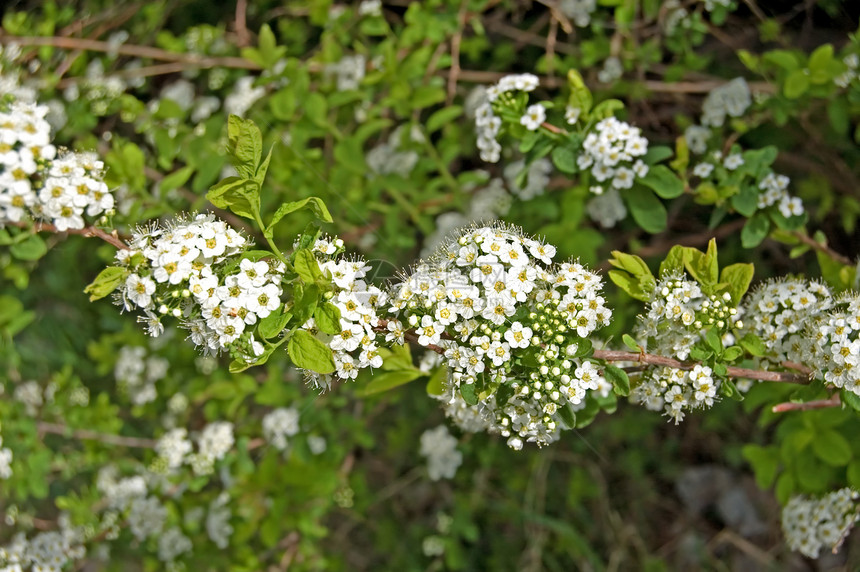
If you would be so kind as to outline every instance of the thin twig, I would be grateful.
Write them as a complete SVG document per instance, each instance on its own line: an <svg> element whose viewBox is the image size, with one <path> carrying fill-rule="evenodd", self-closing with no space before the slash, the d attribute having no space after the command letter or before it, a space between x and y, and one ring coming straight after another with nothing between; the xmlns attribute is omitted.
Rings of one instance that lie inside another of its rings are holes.
<svg viewBox="0 0 860 572"><path fill-rule="evenodd" d="M830 399L818 400L800 403L786 402L778 404L772 407L772 411L775 413L780 413L792 411L802 411L838 407L841 405L840 393L836 393Z"/></svg>
<svg viewBox="0 0 860 572"><path fill-rule="evenodd" d="M106 444L137 448L153 449L158 441L152 439L131 437L102 433L85 429L72 429L64 425L60 424L45 422L38 422L37 429L40 434L54 434L81 440L85 440L98 441Z"/></svg>
<svg viewBox="0 0 860 572"><path fill-rule="evenodd" d="M458 27L451 40L451 64L447 84L447 95L446 104L450 106L453 102L454 96L456 95L457 79L460 69L460 48L467 17L468 16L467 7L468 5L467 0L462 0L458 15Z"/></svg>
<svg viewBox="0 0 860 572"><path fill-rule="evenodd" d="M852 266L853 262L847 257L833 250L825 244L820 243L803 232L795 230L790 234L803 243L815 250L822 252L835 261L843 265Z"/></svg>
<svg viewBox="0 0 860 572"><path fill-rule="evenodd" d="M125 250L129 249L128 245L120 238L118 232L114 230L109 233L95 226L91 226L80 229L68 229L64 231L59 230L55 225L47 223L37 222L32 225L33 232L48 232L58 234L63 233L81 235L85 237L97 237L119 249ZM31 228L28 220L19 222L7 222L8 225L23 228Z"/></svg>

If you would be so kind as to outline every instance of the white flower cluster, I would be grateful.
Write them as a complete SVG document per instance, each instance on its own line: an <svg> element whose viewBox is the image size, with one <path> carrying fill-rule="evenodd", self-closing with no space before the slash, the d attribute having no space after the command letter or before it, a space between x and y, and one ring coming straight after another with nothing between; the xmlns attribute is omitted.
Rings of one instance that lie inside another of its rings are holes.
<svg viewBox="0 0 860 572"><path fill-rule="evenodd" d="M103 524L106 528L118 532L117 511L122 512L127 511L127 520L129 528L136 539L143 540L161 532L167 518L167 510L156 496L148 496L148 487L145 479L139 475L118 479L116 467L108 465L100 469L96 483L97 488L104 497L110 510L104 514Z"/></svg>
<svg viewBox="0 0 860 572"><path fill-rule="evenodd" d="M321 271L332 275L333 297L328 301L339 310L341 332L332 336L319 330L314 319L310 318L302 327L331 348L337 370L332 374L321 375L308 371L307 375L311 383L320 388L329 388L334 378L345 380L355 379L360 369L371 367L382 367L382 358L378 351L377 334L374 330L379 324L378 310L387 303L387 293L363 280L371 269L363 259L349 260L341 254L343 250L343 241L338 239L319 238L311 249L317 257Z"/></svg>
<svg viewBox="0 0 860 572"><path fill-rule="evenodd" d="M299 411L294 408L278 408L265 415L262 420L262 428L264 438L277 449L282 451L286 450L288 443L288 437L292 437L298 433L300 429L299 424Z"/></svg>
<svg viewBox="0 0 860 572"><path fill-rule="evenodd" d="M0 479L4 480L9 479L12 475L11 463L13 459L13 452L8 448L2 447L3 443L2 435L0 435Z"/></svg>
<svg viewBox="0 0 860 572"><path fill-rule="evenodd" d="M611 56L605 59L602 69L597 74L598 81L607 84L611 84L622 77L623 73L623 66L620 59L615 56Z"/></svg>
<svg viewBox="0 0 860 572"><path fill-rule="evenodd" d="M224 113L237 115L243 117L254 104L266 94L266 89L261 86L253 86L256 79L254 76L244 76L238 80L230 93L224 100Z"/></svg>
<svg viewBox="0 0 860 572"><path fill-rule="evenodd" d="M860 294L851 293L838 301L833 311L822 316L821 303L812 312L817 318L807 329L805 339L811 341L811 351L806 355L803 362L811 366L818 377L828 383L860 395ZM829 302L822 305L829 306Z"/></svg>
<svg viewBox="0 0 860 572"><path fill-rule="evenodd" d="M484 94L486 101L475 109L475 122L477 134L477 145L479 149L481 159L486 162L495 163L499 161L502 149L496 138L502 126L502 119L494 114L493 103L497 101L505 101L504 94L513 91L532 92L539 84L537 76L530 74L517 74L503 77L498 83L488 88ZM523 119L527 120L529 129L536 129L542 121L541 113L545 119L545 109L541 106L532 106ZM537 122L537 126L533 125Z"/></svg>
<svg viewBox="0 0 860 572"><path fill-rule="evenodd" d="M741 310L746 325L740 334L753 333L764 342L769 354L763 358L764 364L780 365L784 361L804 363L807 359L812 358L809 337L806 330L813 325L816 317L827 313L832 307L833 295L828 287L822 283L800 279L783 279L770 281L755 289L744 301ZM821 341L827 336L824 332L814 334ZM812 359L813 364L820 360Z"/></svg>
<svg viewBox="0 0 860 572"><path fill-rule="evenodd" d="M161 317L168 315L182 319L182 326L190 331L190 339L206 353L216 354L223 350L236 350L242 357L262 355L264 347L253 335L253 325L280 307L282 290L280 285L285 265L274 258L255 260L238 257L250 245L243 236L212 215L201 214L190 220L179 219L162 227L156 226L136 232L129 244L130 250L118 250L117 261L130 272L117 299L128 310L142 308L151 335L156 336L162 333Z"/></svg>
<svg viewBox="0 0 860 572"><path fill-rule="evenodd" d="M232 422L218 421L207 425L197 437L198 452L188 456L187 460L192 466L195 474L210 474L213 469L214 462L221 459L230 451L235 441Z"/></svg>
<svg viewBox="0 0 860 572"><path fill-rule="evenodd" d="M621 196L620 191L616 188L611 188L601 194L590 199L586 205L586 211L590 218L599 224L604 228L612 228L627 216L627 210Z"/></svg>
<svg viewBox="0 0 860 572"><path fill-rule="evenodd" d="M843 59L843 63L847 69L839 76L834 79L834 82L838 87L845 88L852 84L859 77L858 72L858 68L860 68L860 56L855 53L846 55Z"/></svg>
<svg viewBox="0 0 860 572"><path fill-rule="evenodd" d="M685 410L713 407L720 384L719 379L715 378L710 367L696 364L691 372L668 367L654 368L644 373L640 382L630 393L630 402L640 404L652 411L663 411L666 416L674 420L676 425L685 418Z"/></svg>
<svg viewBox="0 0 860 572"><path fill-rule="evenodd" d="M592 177L600 184L590 187L592 193L599 195L604 192L604 183L608 184L610 188L623 189L631 188L636 178L646 176L650 168L639 158L648 152L648 140L641 135L641 130L613 117L609 117L600 121L586 137L583 146L583 151L577 159L577 165L582 171L590 168Z"/></svg>
<svg viewBox="0 0 860 572"><path fill-rule="evenodd" d="M427 458L428 468L428 474L431 480L437 481L443 478L450 479L454 477L458 468L462 463L462 453L457 450L457 439L450 434L446 426L441 425L435 428L424 431L420 439L420 454Z"/></svg>
<svg viewBox="0 0 860 572"><path fill-rule="evenodd" d="M703 102L701 124L708 127L720 127L724 124L726 117L741 117L752 103L751 93L748 85L744 78L738 77L712 90Z"/></svg>
<svg viewBox="0 0 860 572"><path fill-rule="evenodd" d="M804 209L801 199L797 197L791 197L787 191L790 180L786 175L778 175L771 172L766 175L759 183L759 189L762 191L758 198L758 208L763 209L778 203L778 210L785 217L798 216L804 214Z"/></svg>
<svg viewBox="0 0 860 572"><path fill-rule="evenodd" d="M520 187L517 183L516 178L525 168L525 163L521 160L515 161L507 165L504 170L504 176L508 186L514 196L523 201L527 201L544 194L548 185L553 168L551 162L543 157L532 162L528 167L528 173L524 187Z"/></svg>
<svg viewBox="0 0 860 572"><path fill-rule="evenodd" d="M816 499L798 495L791 498L782 511L782 527L787 543L792 550L796 550L810 558L818 558L822 547L836 552L859 518L857 504L860 494L848 488L843 488Z"/></svg>
<svg viewBox="0 0 860 572"><path fill-rule="evenodd" d="M186 428L174 428L165 433L156 443L155 450L164 466L167 471L173 471L179 468L184 462L193 449L192 443L188 438Z"/></svg>
<svg viewBox="0 0 860 572"><path fill-rule="evenodd" d="M172 527L164 532L158 539L158 558L163 562L168 563L172 562L181 555L192 550L193 546L192 541L186 536L182 532L178 527Z"/></svg>
<svg viewBox="0 0 860 572"><path fill-rule="evenodd" d="M597 9L597 4L596 0L560 0L558 6L562 13L573 21L576 26L583 28L589 26L593 12Z"/></svg>
<svg viewBox="0 0 860 572"><path fill-rule="evenodd" d="M334 74L336 78L337 91L357 90L365 76L367 63L365 56L361 54L357 54L352 56L345 56L336 63L327 65L325 70L327 74Z"/></svg>
<svg viewBox="0 0 860 572"><path fill-rule="evenodd" d="M403 130L402 125L393 131L386 142L378 145L369 151L366 156L367 165L372 172L383 175L388 174L395 174L406 177L412 172L419 159L418 153L414 150L404 147ZM419 127L413 125L409 130L408 139L410 144L421 144L426 140Z"/></svg>
<svg viewBox="0 0 860 572"><path fill-rule="evenodd" d="M28 540L23 533L16 534L8 546L0 547L0 572L21 572L28 570L43 572L61 572L69 562L81 559L86 555L86 548L82 545L79 532L67 526L68 518L60 518L61 522L65 525L58 531L41 532Z"/></svg>
<svg viewBox="0 0 860 572"><path fill-rule="evenodd" d="M737 321L739 310L731 305L731 297L727 292L720 295L705 295L696 281L685 279L681 273L670 273L662 277L657 283L649 301L647 314L641 317L635 329L635 335L637 339L649 340L648 348L658 354L686 361L693 345L703 337L705 328L715 327L722 332L732 326L740 327Z"/></svg>
<svg viewBox="0 0 860 572"><path fill-rule="evenodd" d="M146 358L146 348L139 346L124 346L120 348L114 370L114 375L121 390L127 394L134 405L143 405L156 399L157 395L156 383L165 377L169 367L169 363L166 359L153 355Z"/></svg>
<svg viewBox="0 0 860 572"><path fill-rule="evenodd" d="M229 495L225 492L214 499L210 504L205 523L206 530L209 537L219 548L223 549L227 547L234 529L229 522L232 516L232 512L229 506Z"/></svg>
<svg viewBox="0 0 860 572"><path fill-rule="evenodd" d="M419 344L444 353L449 375L448 384L462 392L472 390L495 421L490 430L509 438L508 445L520 449L525 440L545 444L555 439L558 426L556 415L560 407L581 403L588 390L599 390L606 383L594 364L577 358L578 344L598 328L608 324L611 314L600 294L602 283L599 277L576 262L552 265L555 247L527 237L516 228L500 225L464 231L460 237L444 246L426 263L421 263L401 283L393 285L391 310L399 319L388 321L389 337L394 340L405 327L415 331ZM504 402L497 396L507 394Z"/></svg>
<svg viewBox="0 0 860 572"><path fill-rule="evenodd" d="M29 218L50 221L60 231L85 228L84 216L95 217L113 209L115 199L102 179L104 164L91 154L64 153L57 157L57 150L51 143L51 128L45 118L50 108L29 103L15 102L0 112L0 229L8 222L18 223Z"/></svg>

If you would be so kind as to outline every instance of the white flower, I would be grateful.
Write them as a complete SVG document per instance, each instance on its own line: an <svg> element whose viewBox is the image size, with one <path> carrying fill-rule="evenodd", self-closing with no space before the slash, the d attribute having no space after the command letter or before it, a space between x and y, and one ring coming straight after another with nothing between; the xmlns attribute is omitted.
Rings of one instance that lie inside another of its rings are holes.
<svg viewBox="0 0 860 572"><path fill-rule="evenodd" d="M141 277L136 274L130 274L126 281L126 295L127 299L136 304L142 308L147 308L152 304L151 297L155 291L156 287L155 283L148 277Z"/></svg>
<svg viewBox="0 0 860 572"><path fill-rule="evenodd" d="M528 107L525 114L520 119L520 124L525 126L529 131L536 131L546 119L546 111L545 107L539 104L535 104Z"/></svg>

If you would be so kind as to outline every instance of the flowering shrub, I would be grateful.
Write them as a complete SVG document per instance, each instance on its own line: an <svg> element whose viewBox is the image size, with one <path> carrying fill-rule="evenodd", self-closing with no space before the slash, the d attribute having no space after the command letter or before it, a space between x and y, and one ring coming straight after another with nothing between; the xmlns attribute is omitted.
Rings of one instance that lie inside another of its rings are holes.
<svg viewBox="0 0 860 572"><path fill-rule="evenodd" d="M754 2L498 2L332 3L312 0L280 6L244 2L198 14L192 6L24 5L4 11L0 46L0 395L0 570L139 569L485 569L602 568L611 549L613 566L634 569L720 567L718 545L728 536L778 568L845 546L838 558L854 558L850 532L857 519L860 449L851 435L860 429L860 306L857 255L858 42L835 3L799 9ZM752 468L761 498L736 485L716 502L683 478L700 461L725 461L738 476ZM782 521L753 514L748 526L732 516L772 501L783 504ZM794 27L802 16L822 33L831 43L810 46ZM772 545L769 531L781 524L787 548ZM682 519L689 536L680 539L667 523ZM695 556L678 547L701 541Z"/></svg>

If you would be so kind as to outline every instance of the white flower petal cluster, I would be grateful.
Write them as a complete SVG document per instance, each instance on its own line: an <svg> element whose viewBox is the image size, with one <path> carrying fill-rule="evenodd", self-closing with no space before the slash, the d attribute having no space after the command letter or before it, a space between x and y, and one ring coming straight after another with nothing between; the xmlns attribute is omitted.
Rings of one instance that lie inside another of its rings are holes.
<svg viewBox="0 0 860 572"><path fill-rule="evenodd" d="M822 311L816 308L810 312L817 317L806 329L804 339L811 342L811 347L804 357L803 363L810 365L820 379L839 388L845 388L860 396L860 294L852 293L838 300L834 310L822 316ZM824 304L818 304L829 308L829 300Z"/></svg>
<svg viewBox="0 0 860 572"><path fill-rule="evenodd" d="M858 67L860 67L860 56L854 52L845 56L842 61L847 68L845 72L834 78L834 83L841 88L846 88L860 77L858 74Z"/></svg>
<svg viewBox="0 0 860 572"><path fill-rule="evenodd" d="M161 503L159 499L154 497L139 497L134 499L129 506L129 510L127 522L130 530L135 538L140 541L150 537L161 533L167 518L167 508Z"/></svg>
<svg viewBox="0 0 860 572"><path fill-rule="evenodd" d="M503 173L507 184L512 194L521 200L525 201L530 200L537 196L543 195L550 180L550 175L553 169L551 162L544 158L533 161L528 167L528 174L525 182L525 186L521 188L517 183L517 177L525 167L525 161L519 160L511 163L506 166Z"/></svg>
<svg viewBox="0 0 860 572"><path fill-rule="evenodd" d="M708 95L703 103L701 121L702 125L710 127L720 127L724 124L726 117L741 117L750 106L752 102L751 93L748 85L744 78L738 77L712 90Z"/></svg>
<svg viewBox="0 0 860 572"><path fill-rule="evenodd" d="M15 101L6 110L0 109L0 229L7 222L17 223L32 218L51 222L60 231L85 228L84 216L95 217L114 208L114 199L103 180L104 165L93 154L65 153L58 156L56 148L51 144L51 127L45 118L49 111L49 107Z"/></svg>
<svg viewBox="0 0 860 572"><path fill-rule="evenodd" d="M206 518L205 525L206 530L209 537L219 548L223 549L227 547L233 532L233 528L229 521L232 516L232 512L229 506L229 496L225 491L210 503L209 510Z"/></svg>
<svg viewBox="0 0 860 572"><path fill-rule="evenodd" d="M366 68L367 62L365 56L360 54L349 56L345 56L336 63L327 65L325 69L326 73L335 75L337 90L342 91L354 90L358 88L366 73Z"/></svg>
<svg viewBox="0 0 860 572"><path fill-rule="evenodd" d="M587 27L591 21L592 14L596 10L597 6L596 0L560 0L559 5L561 12L573 21L575 25L581 28Z"/></svg>
<svg viewBox="0 0 860 572"><path fill-rule="evenodd" d="M563 406L581 403L588 391L603 387L603 377L593 364L576 358L577 343L608 323L611 315L600 292L602 285L600 278L576 262L554 265L555 247L527 237L516 228L502 225L465 230L458 239L443 246L429 261L420 264L391 289L391 310L397 317L397 324L415 331L419 344L444 353L449 387L461 392L464 386L474 385L477 394L492 387L507 394L504 404L491 394L480 403L493 421L490 430L509 438L509 445L518 449L525 440L545 444L554 440L558 427L556 412Z"/></svg>
<svg viewBox="0 0 860 572"><path fill-rule="evenodd" d="M666 416L674 420L676 425L683 420L687 410L710 408L717 399L717 392L720 386L720 380L714 376L709 366L696 365L690 372L668 367L654 368L643 374L641 381L630 393L630 402L640 404L652 411L663 411Z"/></svg>
<svg viewBox="0 0 860 572"><path fill-rule="evenodd" d="M224 110L227 115L231 114L243 117L254 104L266 94L266 89L261 86L253 86L256 79L254 76L242 76L236 83L232 91L224 100Z"/></svg>
<svg viewBox="0 0 860 572"><path fill-rule="evenodd" d="M805 331L813 326L816 317L826 313L833 308L833 294L827 286L819 282L800 279L781 279L767 282L757 288L745 299L741 309L745 324L741 334L749 332L758 336L764 342L769 354L762 359L763 365L779 365L785 361L816 363L820 361L813 355L809 337ZM827 336L822 332L820 337L816 332L814 337L821 341Z"/></svg>
<svg viewBox="0 0 860 572"><path fill-rule="evenodd" d="M604 228L612 228L627 216L627 210L622 198L619 190L615 188L611 188L600 194L590 199L586 205L586 211L590 218L599 224Z"/></svg>
<svg viewBox="0 0 860 572"><path fill-rule="evenodd" d="M182 532L178 527L172 527L164 532L158 539L158 559L166 563L171 562L184 553L189 552L193 549L192 541L186 536Z"/></svg>
<svg viewBox="0 0 860 572"><path fill-rule="evenodd" d="M262 355L265 347L252 335L256 323L281 306L281 281L286 266L274 258L261 259L239 258L240 254L250 245L247 239L213 215L200 214L191 220L179 219L163 226L156 226L136 232L129 243L130 249L117 252L118 263L130 271L117 300L128 310L142 309L151 335L157 336L164 330L160 320L167 314L182 319L182 327L190 331L190 340L206 353L216 354L225 349L235 349L243 357Z"/></svg>
<svg viewBox="0 0 860 572"><path fill-rule="evenodd" d="M419 159L419 155L415 150L408 148L408 144L422 144L425 140L424 136L419 127L413 125L409 130L408 143L404 143L403 134L405 130L401 126L394 130L385 142L379 144L369 151L366 156L367 165L372 172L380 175L395 174L406 177L412 172Z"/></svg>
<svg viewBox="0 0 860 572"><path fill-rule="evenodd" d="M330 274L334 288L330 303L337 307L340 313L340 333L332 335L320 331L312 317L302 327L331 348L337 370L332 374L322 375L307 371L310 382L319 388L329 388L334 378L346 381L356 378L360 369L381 367L382 363L375 328L380 324L379 311L387 302L388 294L363 279L371 269L363 259L358 258L351 260L341 254L343 250L343 240L323 238L317 240L312 250L317 257L321 271ZM402 331L399 336L390 330L387 336L394 343L402 343Z"/></svg>
<svg viewBox="0 0 860 572"><path fill-rule="evenodd" d="M263 437L276 448L282 451L286 449L288 445L288 437L292 437L298 433L300 429L299 424L299 411L295 408L278 408L265 415L262 420Z"/></svg>
<svg viewBox="0 0 860 572"><path fill-rule="evenodd" d="M637 339L649 340L647 345L649 350L657 354L682 360L686 360L693 345L703 337L705 328L714 327L723 330L736 322L739 310L731 305L731 297L727 292L720 295L705 295L697 282L687 279L680 273L670 273L663 276L657 283L649 301L647 314L641 317L634 331Z"/></svg>
<svg viewBox="0 0 860 572"><path fill-rule="evenodd" d="M761 192L758 198L758 208L763 209L778 203L778 210L785 217L798 216L803 214L804 210L802 202L800 198L790 196L787 190L790 180L786 175L780 175L770 172L759 183L759 188Z"/></svg>
<svg viewBox="0 0 860 572"><path fill-rule="evenodd" d="M477 135L477 143L481 159L486 162L495 163L499 161L502 149L496 138L502 126L502 119L495 115L492 104L504 94L513 91L531 92L540 84L536 75L525 73L505 76L496 84L486 89L483 95L486 100L475 109L475 123ZM528 113L523 118L528 120L528 129L536 129L545 118L545 109L541 106L531 106L532 115ZM541 109L532 109L536 107L541 107ZM542 112L544 117L539 117Z"/></svg>
<svg viewBox="0 0 860 572"><path fill-rule="evenodd" d="M120 348L114 370L114 375L121 390L127 394L134 405L143 405L156 399L157 395L156 383L165 377L169 367L168 360L158 356L146 356L146 348L139 346L124 346Z"/></svg>
<svg viewBox="0 0 860 572"><path fill-rule="evenodd" d="M12 475L11 463L13 459L13 454L11 450L2 446L3 442L2 435L0 435L0 479L4 480L9 479Z"/></svg>
<svg viewBox="0 0 860 572"><path fill-rule="evenodd" d="M846 487L828 494L819 499L812 498L800 495L792 497L782 512L782 527L787 543L792 550L798 551L810 558L818 558L822 548L836 552L858 519L857 500L860 494Z"/></svg>
<svg viewBox="0 0 860 572"><path fill-rule="evenodd" d="M207 474L212 472L215 461L222 459L231 449L235 443L233 423L223 421L217 421L207 425L197 437L198 451L185 457L196 474Z"/></svg>
<svg viewBox="0 0 860 572"><path fill-rule="evenodd" d="M42 572L61 572L69 563L84 557L86 552L78 532L64 526L61 530L41 532L28 540L23 532L15 535L9 545L0 548L0 572L21 572L25 570L30 570ZM69 519L61 518L61 522Z"/></svg>
<svg viewBox="0 0 860 572"><path fill-rule="evenodd" d="M161 437L156 444L155 449L156 452L166 465L167 470L172 471L176 470L185 462L188 455L192 452L193 448L192 442L188 438L187 429L183 428L175 428L170 430Z"/></svg>
<svg viewBox="0 0 860 572"><path fill-rule="evenodd" d="M649 167L640 158L648 152L648 139L641 135L641 130L613 117L609 117L600 121L586 137L583 146L583 152L577 157L577 166L584 171L590 169L591 174L598 184L590 189L595 194L602 194L604 187L623 189L631 188L636 178L646 177Z"/></svg>
<svg viewBox="0 0 860 572"><path fill-rule="evenodd" d="M457 469L462 463L462 453L457 450L457 439L451 435L445 425L441 425L435 428L424 431L420 439L420 454L427 458L429 478L436 482L442 478L450 479L454 477Z"/></svg>

